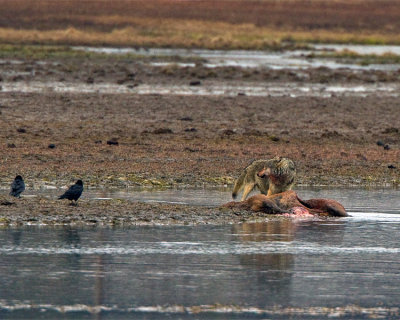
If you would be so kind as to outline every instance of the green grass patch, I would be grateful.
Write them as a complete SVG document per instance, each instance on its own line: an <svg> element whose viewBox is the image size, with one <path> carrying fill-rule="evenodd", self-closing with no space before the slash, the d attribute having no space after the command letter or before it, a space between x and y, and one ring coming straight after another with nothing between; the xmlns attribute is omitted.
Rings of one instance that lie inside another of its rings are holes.
<svg viewBox="0 0 400 320"><path fill-rule="evenodd" d="M0 59L21 59L44 60L76 59L81 60L87 59L94 60L112 60L149 61L178 62L187 63L191 62L196 63L205 62L205 60L197 57L164 56L138 54L132 53L109 53L95 52L75 49L69 46L46 45L0 44Z"/></svg>
<svg viewBox="0 0 400 320"><path fill-rule="evenodd" d="M74 50L70 47L66 46L59 46L37 45L20 45L4 44L0 44L0 58L20 58L38 60L44 59L77 58L103 58L107 55L101 53L87 52L79 50Z"/></svg>

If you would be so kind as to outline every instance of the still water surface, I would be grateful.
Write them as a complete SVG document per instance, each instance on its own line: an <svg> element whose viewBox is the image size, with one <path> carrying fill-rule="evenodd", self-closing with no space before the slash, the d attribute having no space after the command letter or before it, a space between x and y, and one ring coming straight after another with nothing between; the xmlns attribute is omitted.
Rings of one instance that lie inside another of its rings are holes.
<svg viewBox="0 0 400 320"><path fill-rule="evenodd" d="M298 221L286 220L252 224L212 226L149 226L122 228L89 227L85 228L30 226L0 230L0 319L40 318L47 319L129 319L285 319L289 317L301 319L319 319L329 317L344 319L367 319L371 316L386 319L398 319L400 295L400 202L397 190L389 189L370 190L348 189L303 189L298 192L304 197L331 197L343 202L353 217L325 221ZM143 201L161 201L190 202L190 197L184 195L194 191L176 190L168 193L141 193ZM211 194L216 194L215 204L230 196L227 191L197 190L197 194L208 194L208 206ZM129 193L111 192L107 196L128 197ZM85 196L93 198L106 195L93 192ZM194 204L205 205L205 197Z"/></svg>

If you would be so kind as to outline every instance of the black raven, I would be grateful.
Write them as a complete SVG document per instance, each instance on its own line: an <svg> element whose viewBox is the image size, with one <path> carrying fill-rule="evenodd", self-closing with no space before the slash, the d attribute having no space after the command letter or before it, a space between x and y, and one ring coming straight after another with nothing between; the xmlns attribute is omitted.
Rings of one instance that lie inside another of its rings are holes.
<svg viewBox="0 0 400 320"><path fill-rule="evenodd" d="M83 184L82 180L78 180L74 185L70 186L68 190L57 199L65 199L72 200L76 202L79 198L81 195L83 191Z"/></svg>
<svg viewBox="0 0 400 320"><path fill-rule="evenodd" d="M12 196L16 197L20 197L20 195L25 189L25 184L23 179L22 176L18 175L17 175L11 185L11 190L9 194Z"/></svg>

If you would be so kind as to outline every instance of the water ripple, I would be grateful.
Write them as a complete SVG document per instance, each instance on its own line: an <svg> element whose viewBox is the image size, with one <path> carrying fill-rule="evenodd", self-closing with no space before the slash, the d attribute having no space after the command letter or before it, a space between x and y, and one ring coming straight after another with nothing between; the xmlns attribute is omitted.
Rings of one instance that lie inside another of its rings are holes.
<svg viewBox="0 0 400 320"><path fill-rule="evenodd" d="M40 246L32 247L4 246L0 248L0 254L7 255L77 255L135 255L158 254L189 255L225 255L262 254L304 254L308 255L331 254L341 255L358 254L372 254L376 253L389 254L396 254L400 253L400 247L366 246L356 246L346 247L340 246L318 245L314 243L300 242L295 241L289 242L284 241L264 242L247 241L246 243L236 243L221 241L219 242L203 242L199 243L187 242L163 242L133 243L128 246L113 246L109 245L100 247L62 247Z"/></svg>
<svg viewBox="0 0 400 320"><path fill-rule="evenodd" d="M50 311L62 314L75 313L81 312L93 314L118 312L119 313L127 313L131 314L140 313L180 314L200 314L204 313L211 314L241 315L250 314L259 315L292 316L300 315L305 316L323 316L336 318L361 315L373 318L383 318L399 314L400 308L396 307L370 307L368 308L354 305L350 305L339 307L324 307L320 306L308 307L283 307L263 308L247 306L246 307L234 305L206 305L186 306L178 305L156 306L135 306L127 308L120 308L116 305L110 306L99 305L93 306L83 304L65 305L39 304L32 304L28 302L12 304L0 299L0 311L12 312L21 311L39 312L42 314Z"/></svg>

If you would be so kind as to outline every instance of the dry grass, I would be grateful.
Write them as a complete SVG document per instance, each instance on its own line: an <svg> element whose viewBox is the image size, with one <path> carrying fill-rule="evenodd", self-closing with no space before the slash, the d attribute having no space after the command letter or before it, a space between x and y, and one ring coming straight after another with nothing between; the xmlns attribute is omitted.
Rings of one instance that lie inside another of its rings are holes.
<svg viewBox="0 0 400 320"><path fill-rule="evenodd" d="M86 30L80 30L73 27L59 30L20 30L5 28L0 28L0 41L4 43L21 44L52 44L67 45L120 46L163 47L184 47L191 48L200 47L214 49L280 49L284 47L295 47L300 44L313 43L350 43L373 44L400 44L400 34L392 35L385 35L377 33L354 34L350 33L321 30L311 33L304 31L289 32L257 27L247 24L233 26L227 23L218 22L186 21L143 19L136 19L136 27L128 27L121 29L115 29L109 32Z"/></svg>
<svg viewBox="0 0 400 320"><path fill-rule="evenodd" d="M336 1L307 0L259 1L222 0L210 1L139 0L135 1L123 0L108 1L102 0L57 0L0 0L2 11L0 18L0 41L10 43L71 44L133 46L191 47L260 49L281 47L284 42L293 42L298 43L311 42L400 43L400 3L395 0L372 1L368 0Z"/></svg>
<svg viewBox="0 0 400 320"><path fill-rule="evenodd" d="M219 22L185 21L178 21L170 19L159 20L155 19L150 19L130 18L131 26L120 29L114 29L110 31L84 30L80 30L72 27L60 30L19 30L6 28L0 29L0 38L3 42L12 43L35 43L58 44L72 44L134 46L150 46L195 47L222 48L263 48L270 47L279 43L279 39L267 30L254 27L253 25L236 25L233 29L230 24ZM105 17L104 21L114 17Z"/></svg>

